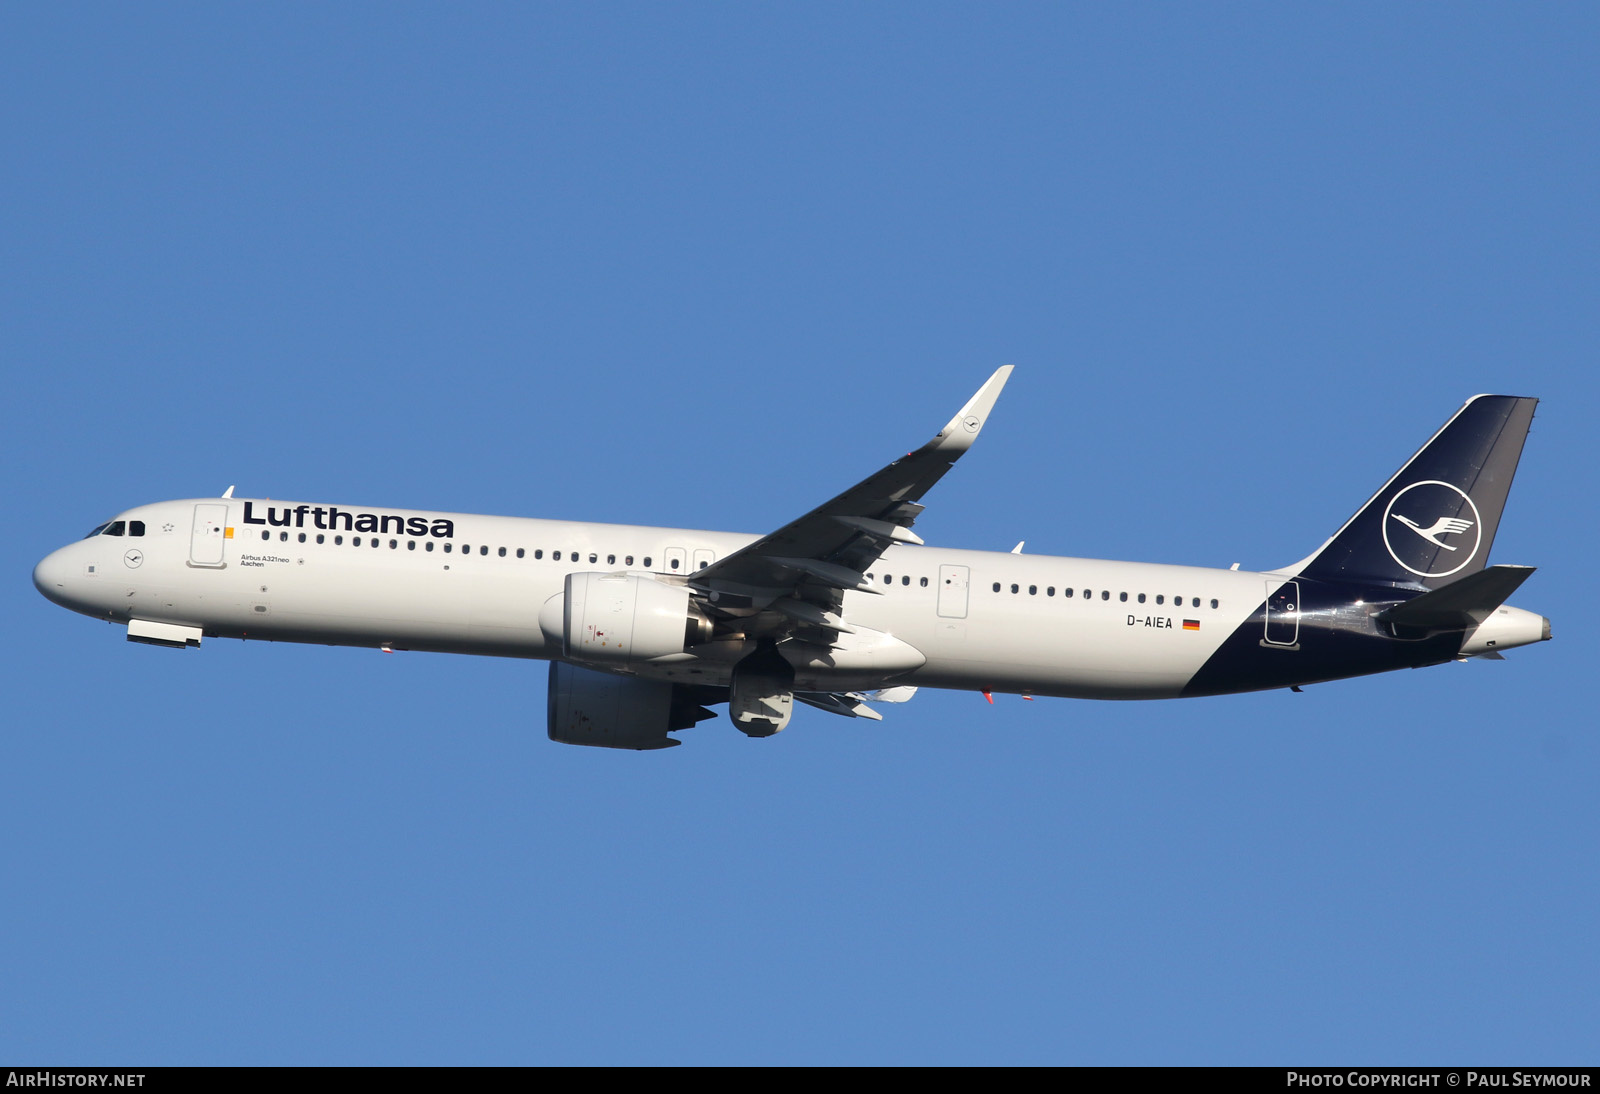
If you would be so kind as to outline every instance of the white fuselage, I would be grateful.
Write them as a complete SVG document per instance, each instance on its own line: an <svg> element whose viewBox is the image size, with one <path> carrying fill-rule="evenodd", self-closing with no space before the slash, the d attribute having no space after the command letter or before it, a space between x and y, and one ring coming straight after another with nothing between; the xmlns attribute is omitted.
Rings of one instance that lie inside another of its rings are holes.
<svg viewBox="0 0 1600 1094"><path fill-rule="evenodd" d="M648 573L673 582L751 543L755 535L231 498L166 502L126 511L117 518L129 529L142 522L143 536L97 534L56 551L39 564L34 579L45 596L73 610L122 624L135 620L197 629L210 636L534 658L561 657L562 650L540 626L541 607L561 593L569 573L602 571ZM834 690L898 684L1092 698L1176 697L1223 641L1246 621L1287 575L902 545L888 547L868 575L876 594L846 591L840 615L853 627L912 648L912 660L852 648L858 637L840 636L838 655L802 668L799 687ZM643 678L722 685L748 643L715 643L622 669Z"/></svg>

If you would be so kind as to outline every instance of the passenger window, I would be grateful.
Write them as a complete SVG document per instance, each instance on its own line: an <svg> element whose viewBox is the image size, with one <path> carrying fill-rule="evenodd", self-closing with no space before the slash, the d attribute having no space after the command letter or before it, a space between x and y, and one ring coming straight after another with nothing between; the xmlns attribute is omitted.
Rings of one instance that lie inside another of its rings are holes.
<svg viewBox="0 0 1600 1094"><path fill-rule="evenodd" d="M597 553L591 552L588 560L590 564L596 564L598 557Z"/></svg>
<svg viewBox="0 0 1600 1094"><path fill-rule="evenodd" d="M393 550L398 548L397 540L393 539L389 539L389 548Z"/></svg>
<svg viewBox="0 0 1600 1094"><path fill-rule="evenodd" d="M480 556L487 556L489 551L488 545L481 545L479 551L480 549Z"/></svg>
<svg viewBox="0 0 1600 1094"><path fill-rule="evenodd" d="M920 578L920 587L927 587L929 583L927 576Z"/></svg>
<svg viewBox="0 0 1600 1094"><path fill-rule="evenodd" d="M893 581L892 575L885 574L883 580L884 584L891 585Z"/></svg>
<svg viewBox="0 0 1600 1094"><path fill-rule="evenodd" d="M408 551L414 551L416 548L416 541L412 540L407 540L407 547Z"/></svg>
<svg viewBox="0 0 1600 1094"><path fill-rule="evenodd" d="M633 566L634 562L634 556L630 555L625 556L624 564L629 567Z"/></svg>
<svg viewBox="0 0 1600 1094"><path fill-rule="evenodd" d="M996 593L1000 593L1002 588L1001 584L997 582L993 584L993 591Z"/></svg>
<svg viewBox="0 0 1600 1094"><path fill-rule="evenodd" d="M280 541L287 542L289 538L289 533L286 531L280 533Z"/></svg>
<svg viewBox="0 0 1600 1094"><path fill-rule="evenodd" d="M452 544L448 541L443 544L443 549L445 553L452 553Z"/></svg>
<svg viewBox="0 0 1600 1094"><path fill-rule="evenodd" d="M135 537L141 537L145 535L145 525L143 521L129 521L129 535Z"/></svg>
<svg viewBox="0 0 1600 1094"><path fill-rule="evenodd" d="M676 570L679 568L680 562L678 559L675 558L670 561L670 569Z"/></svg>
<svg viewBox="0 0 1600 1094"><path fill-rule="evenodd" d="M1013 583L1010 587L1011 594L1015 594L1019 593L1020 589L1018 584Z"/></svg>
<svg viewBox="0 0 1600 1094"><path fill-rule="evenodd" d="M525 553L524 549L519 547L516 551L516 558L520 559L524 558Z"/></svg>
<svg viewBox="0 0 1600 1094"><path fill-rule="evenodd" d="M430 552L434 550L434 542L430 540L425 543L425 551Z"/></svg>
<svg viewBox="0 0 1600 1094"><path fill-rule="evenodd" d="M1219 606L1218 600L1214 598L1210 600L1210 607L1213 609L1217 609Z"/></svg>
<svg viewBox="0 0 1600 1094"><path fill-rule="evenodd" d="M646 569L650 568L652 564L652 560L650 556L645 556L643 560L643 565Z"/></svg>
<svg viewBox="0 0 1600 1094"><path fill-rule="evenodd" d="M325 537L322 533L318 533L315 542L320 545L325 543Z"/></svg>
<svg viewBox="0 0 1600 1094"><path fill-rule="evenodd" d="M1128 594L1125 592L1121 592L1119 595L1119 600L1125 604L1128 600Z"/></svg>
<svg viewBox="0 0 1600 1094"><path fill-rule="evenodd" d="M537 560L542 560L543 556L543 552L542 549L536 549L534 552L534 558Z"/></svg>
<svg viewBox="0 0 1600 1094"><path fill-rule="evenodd" d="M1074 588L1067 587L1062 589L1062 594L1064 598L1072 598L1074 595Z"/></svg>
<svg viewBox="0 0 1600 1094"><path fill-rule="evenodd" d="M1108 601L1110 596L1109 590L1102 590L1101 596L1103 601Z"/></svg>
<svg viewBox="0 0 1600 1094"><path fill-rule="evenodd" d="M613 554L607 554L607 565L615 565L616 561L616 556Z"/></svg>
<svg viewBox="0 0 1600 1094"><path fill-rule="evenodd" d="M1082 594L1084 599L1091 599L1093 594L1092 595L1092 590L1085 589Z"/></svg>
<svg viewBox="0 0 1600 1094"><path fill-rule="evenodd" d="M1137 597L1137 602L1143 605L1146 601L1146 594L1140 593Z"/></svg>
<svg viewBox="0 0 1600 1094"><path fill-rule="evenodd" d="M308 540L305 532L298 533L297 539L299 543L304 543Z"/></svg>
<svg viewBox="0 0 1600 1094"><path fill-rule="evenodd" d="M507 549L503 546L498 548L498 557L504 558L507 554Z"/></svg>
<svg viewBox="0 0 1600 1094"><path fill-rule="evenodd" d="M1192 608L1199 608L1201 605L1201 599L1197 597L1192 599Z"/></svg>
<svg viewBox="0 0 1600 1094"><path fill-rule="evenodd" d="M1031 585L1028 587L1029 595L1037 595L1037 585Z"/></svg>
<svg viewBox="0 0 1600 1094"><path fill-rule="evenodd" d="M380 546L380 540L376 537L372 537L370 540L370 546L375 549Z"/></svg>
<svg viewBox="0 0 1600 1094"><path fill-rule="evenodd" d="M334 538L334 545L343 545L343 539L342 535L336 535Z"/></svg>
<svg viewBox="0 0 1600 1094"><path fill-rule="evenodd" d="M909 575L903 575L900 583L904 586L908 586L910 583L910 579Z"/></svg>
<svg viewBox="0 0 1600 1094"><path fill-rule="evenodd" d="M1155 603L1158 605L1163 605L1165 599L1163 594L1158 594L1155 599Z"/></svg>
<svg viewBox="0 0 1600 1094"><path fill-rule="evenodd" d="M270 539L270 532L265 530L261 531L261 540L266 541Z"/></svg>

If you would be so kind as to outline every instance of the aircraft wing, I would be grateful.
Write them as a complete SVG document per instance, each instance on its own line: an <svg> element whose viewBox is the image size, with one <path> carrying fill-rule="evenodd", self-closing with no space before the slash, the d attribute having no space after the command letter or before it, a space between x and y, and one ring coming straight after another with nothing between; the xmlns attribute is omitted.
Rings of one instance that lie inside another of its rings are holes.
<svg viewBox="0 0 1600 1094"><path fill-rule="evenodd" d="M976 440L1013 368L1009 365L999 368L932 440L817 508L750 545L689 576L690 585L706 594L709 604L729 614L748 614L771 607L799 624L840 631L836 612L843 590L875 592L863 576L891 543L923 543L910 529L924 507L917 502Z"/></svg>

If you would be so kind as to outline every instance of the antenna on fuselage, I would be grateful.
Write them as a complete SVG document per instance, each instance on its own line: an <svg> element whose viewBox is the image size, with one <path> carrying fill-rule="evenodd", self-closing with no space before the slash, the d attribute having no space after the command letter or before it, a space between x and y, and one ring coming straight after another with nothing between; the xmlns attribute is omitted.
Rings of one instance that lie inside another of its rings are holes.
<svg viewBox="0 0 1600 1094"><path fill-rule="evenodd" d="M227 490L220 496L225 499L231 499L235 488L235 485L230 485Z"/></svg>

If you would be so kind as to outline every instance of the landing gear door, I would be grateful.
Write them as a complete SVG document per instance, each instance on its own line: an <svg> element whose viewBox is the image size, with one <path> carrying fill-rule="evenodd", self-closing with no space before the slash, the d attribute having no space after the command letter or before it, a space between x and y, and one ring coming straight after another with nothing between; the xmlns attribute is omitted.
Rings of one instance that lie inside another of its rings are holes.
<svg viewBox="0 0 1600 1094"><path fill-rule="evenodd" d="M1269 582L1267 586L1264 644L1282 647L1295 647L1298 639L1298 623L1300 611L1298 581Z"/></svg>
<svg viewBox="0 0 1600 1094"><path fill-rule="evenodd" d="M968 609L969 567L943 564L939 569L938 616L945 618L966 618Z"/></svg>
<svg viewBox="0 0 1600 1094"><path fill-rule="evenodd" d="M224 545L227 532L227 505L214 503L196 504L191 537L191 552L189 562L190 566L208 568L223 568L226 564L224 558Z"/></svg>

